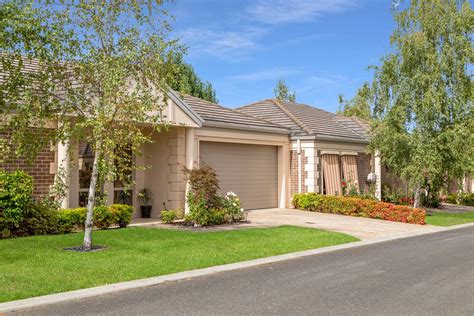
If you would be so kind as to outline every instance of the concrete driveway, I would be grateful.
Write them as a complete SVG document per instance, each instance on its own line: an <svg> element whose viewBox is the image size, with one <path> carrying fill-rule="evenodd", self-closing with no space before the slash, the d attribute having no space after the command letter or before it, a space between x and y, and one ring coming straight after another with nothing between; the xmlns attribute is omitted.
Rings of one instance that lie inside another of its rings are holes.
<svg viewBox="0 0 474 316"><path fill-rule="evenodd" d="M439 227L424 225L409 224L372 219L348 216L303 211L291 209L263 209L249 211L248 218L251 226L268 227L284 225L291 225L318 228L345 233L359 238L363 240L382 237L393 236L409 232L424 231L428 232L441 230Z"/></svg>

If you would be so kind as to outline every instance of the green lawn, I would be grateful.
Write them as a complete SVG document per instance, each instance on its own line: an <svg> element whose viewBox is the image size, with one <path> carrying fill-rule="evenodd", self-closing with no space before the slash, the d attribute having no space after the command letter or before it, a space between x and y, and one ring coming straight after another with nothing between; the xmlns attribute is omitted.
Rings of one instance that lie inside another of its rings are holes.
<svg viewBox="0 0 474 316"><path fill-rule="evenodd" d="M78 289L195 269L304 250L357 241L359 239L344 234L313 229L287 226L272 228L260 228L213 232L197 232L167 229L143 228L131 228L93 232L94 244L109 246L108 250L92 253L75 253L62 250L63 248L80 245L83 233L51 236L39 236L15 239L0 240L0 302Z"/></svg>
<svg viewBox="0 0 474 316"><path fill-rule="evenodd" d="M474 212L461 213L457 214L449 213L442 213L434 212L432 216L426 216L425 220L426 224L440 226L450 226L467 223L474 222Z"/></svg>

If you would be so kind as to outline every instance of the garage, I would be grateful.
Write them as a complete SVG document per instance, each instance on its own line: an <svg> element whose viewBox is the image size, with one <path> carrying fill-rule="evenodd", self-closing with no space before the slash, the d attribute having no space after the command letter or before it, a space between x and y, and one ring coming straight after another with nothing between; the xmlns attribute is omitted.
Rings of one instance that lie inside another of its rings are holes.
<svg viewBox="0 0 474 316"><path fill-rule="evenodd" d="M211 165L217 172L220 182L221 191L224 193L231 191L237 194L241 198L242 206L246 209L252 209L273 208L278 206L278 161L277 146L230 143L201 141L199 147L200 161Z"/></svg>

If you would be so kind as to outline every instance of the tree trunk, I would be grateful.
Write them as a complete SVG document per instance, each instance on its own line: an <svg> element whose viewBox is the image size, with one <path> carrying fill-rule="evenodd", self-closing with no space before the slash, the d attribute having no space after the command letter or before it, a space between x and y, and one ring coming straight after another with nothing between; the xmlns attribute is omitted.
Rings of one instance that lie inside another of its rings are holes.
<svg viewBox="0 0 474 316"><path fill-rule="evenodd" d="M92 240L93 218L93 210L95 205L95 201L96 191L98 179L98 165L99 159L101 152L101 142L99 141L96 149L94 153L94 159L92 173L91 178L88 195L87 212L85 224L84 238L83 243L83 248L86 250L91 250L92 246Z"/></svg>
<svg viewBox="0 0 474 316"><path fill-rule="evenodd" d="M418 184L415 189L414 203L413 207L415 208L419 208L420 204L420 192L421 188Z"/></svg>

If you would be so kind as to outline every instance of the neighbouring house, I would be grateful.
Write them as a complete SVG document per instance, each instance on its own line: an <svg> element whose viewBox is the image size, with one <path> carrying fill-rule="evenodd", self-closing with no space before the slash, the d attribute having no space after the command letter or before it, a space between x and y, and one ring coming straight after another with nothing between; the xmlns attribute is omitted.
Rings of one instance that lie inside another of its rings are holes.
<svg viewBox="0 0 474 316"><path fill-rule="evenodd" d="M341 194L342 190L341 184L343 180L361 191L369 192L370 184L367 180L369 173L376 172L380 176L380 161L367 152L368 138L368 124L359 119L340 116L308 105L274 99L269 99L238 108L240 112L261 118L286 127L291 130L290 139L291 149L290 153L291 175L290 193L307 192L315 192L332 195Z"/></svg>

